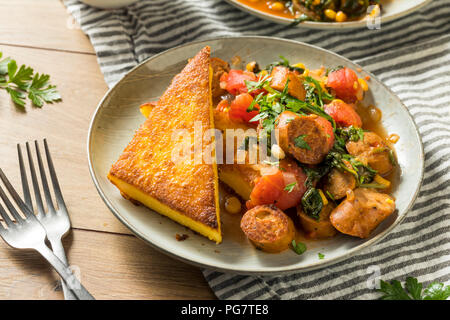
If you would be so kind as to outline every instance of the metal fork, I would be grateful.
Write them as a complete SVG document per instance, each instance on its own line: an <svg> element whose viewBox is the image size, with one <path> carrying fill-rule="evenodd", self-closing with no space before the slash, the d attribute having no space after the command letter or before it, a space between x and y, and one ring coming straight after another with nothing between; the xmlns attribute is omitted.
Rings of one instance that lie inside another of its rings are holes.
<svg viewBox="0 0 450 320"><path fill-rule="evenodd" d="M35 140L35 148L37 161L42 184L42 187L48 210L45 212L33 159L28 141L26 145L27 154L35 198L37 212L36 216L43 226L47 233L47 237L56 256L66 265L68 265L67 258L62 243L62 238L67 234L70 229L71 224L65 203L62 194L51 157L46 139L44 139L44 145L48 168L53 187L57 205L57 210L53 204L39 147L38 142ZM33 205L25 168L20 143L17 146L18 155L24 199L29 208L33 211ZM68 289L66 284L62 281L62 285L64 296L66 300L76 300L74 294Z"/></svg>
<svg viewBox="0 0 450 320"><path fill-rule="evenodd" d="M62 278L64 282L68 285L73 294L80 300L92 300L94 299L73 274L67 265L58 258L45 244L46 235L46 231L43 226L28 206L20 197L0 168L0 179L3 183L15 202L22 214L21 216L9 199L2 187L0 185L0 197L5 205L11 216L15 219L15 223L10 217L4 207L0 203L0 216L2 217L6 227L0 223L0 236L11 246L20 249L33 249L39 252L54 268ZM28 202L29 193L25 197ZM22 160L21 168L24 166Z"/></svg>

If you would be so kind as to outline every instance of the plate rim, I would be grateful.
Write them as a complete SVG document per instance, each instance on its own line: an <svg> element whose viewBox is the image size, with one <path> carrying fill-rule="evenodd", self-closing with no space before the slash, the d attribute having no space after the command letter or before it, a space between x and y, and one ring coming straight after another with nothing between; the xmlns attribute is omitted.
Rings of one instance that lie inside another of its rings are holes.
<svg viewBox="0 0 450 320"><path fill-rule="evenodd" d="M305 27L311 29L319 29L323 30L336 29L342 29L361 28L366 26L365 20L355 20L357 21L343 22L322 22L306 21L299 24L295 25L295 27L300 28ZM260 11L240 2L237 0L224 0L228 3L241 10L259 18L270 21L280 24L288 25L292 23L292 19L286 18ZM408 9L389 16L385 16L381 15L381 23L386 23L404 16L406 16L430 3L433 0L423 0L423 2L416 5Z"/></svg>
<svg viewBox="0 0 450 320"><path fill-rule="evenodd" d="M414 204L416 200L422 185L424 174L425 160L422 138L413 117L406 106L398 96L386 85L382 82L373 74L349 59L331 51L306 43L294 40L275 37L263 36L225 36L211 38L204 40L197 40L174 47L154 55L144 60L124 74L122 78L113 85L105 94L98 104L93 114L89 125L87 139L87 157L90 175L97 190L103 201L116 218L138 237L147 244L159 251L173 258L198 267L226 273L245 275L278 275L309 271L322 268L349 258L366 248L380 241L384 238L397 226L404 220ZM293 265L274 267L270 267L271 271L263 268L248 270L244 270L237 268L227 268L219 267L184 257L181 253L176 253L166 250L150 241L120 214L109 200L104 192L101 188L95 171L94 173L91 145L93 129L99 112L103 105L119 84L123 81L132 73L148 62L160 56L172 51L203 43L207 46L209 41L215 41L223 39L241 39L243 38L285 42L293 44L306 46L335 56L361 69L382 86L396 99L407 114L413 125L416 137L419 142L420 156L420 178L415 190L406 208L403 216L396 220L384 230L374 237L355 247L347 251L341 256L330 259L319 260L306 266L300 267Z"/></svg>

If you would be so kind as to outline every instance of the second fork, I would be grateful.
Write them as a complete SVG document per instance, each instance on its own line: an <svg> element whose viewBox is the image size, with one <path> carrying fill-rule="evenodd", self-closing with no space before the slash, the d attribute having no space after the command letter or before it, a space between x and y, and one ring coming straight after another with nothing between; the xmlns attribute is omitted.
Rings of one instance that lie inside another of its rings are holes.
<svg viewBox="0 0 450 320"><path fill-rule="evenodd" d="M34 163L29 143L26 143L26 148L30 174L33 187L36 206L36 216L46 230L47 237L56 256L66 265L68 265L67 259L62 242L62 238L67 234L70 229L70 221L66 206L64 201L48 146L46 139L43 140L48 170L52 184L57 206L55 209L46 175L38 142L34 140L38 168L41 180L42 189L46 204L47 211L45 211ZM33 205L21 148L20 143L17 146L24 201L33 213ZM66 300L76 300L75 296L67 287L65 282L61 280L64 296Z"/></svg>

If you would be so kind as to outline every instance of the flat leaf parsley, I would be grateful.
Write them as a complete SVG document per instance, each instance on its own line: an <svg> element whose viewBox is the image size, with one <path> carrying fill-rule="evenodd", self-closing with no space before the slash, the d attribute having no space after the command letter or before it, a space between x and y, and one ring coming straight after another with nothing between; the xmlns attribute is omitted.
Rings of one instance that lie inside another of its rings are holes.
<svg viewBox="0 0 450 320"><path fill-rule="evenodd" d="M25 100L27 96L36 107L42 107L44 103L52 103L61 100L61 96L54 85L49 84L50 76L46 74L34 74L34 70L30 67L23 65L19 68L16 61L8 57L0 61L0 88L5 89L9 94L13 102L18 106L22 108L24 107L26 102ZM2 52L0 52L0 60L2 57Z"/></svg>
<svg viewBox="0 0 450 320"><path fill-rule="evenodd" d="M442 283L433 282L425 289L423 289L423 285L415 278L409 277L406 280L404 288L398 280L394 280L389 283L382 280L380 282L380 289L377 290L384 294L380 299L383 300L447 300L450 296L450 286L446 286Z"/></svg>

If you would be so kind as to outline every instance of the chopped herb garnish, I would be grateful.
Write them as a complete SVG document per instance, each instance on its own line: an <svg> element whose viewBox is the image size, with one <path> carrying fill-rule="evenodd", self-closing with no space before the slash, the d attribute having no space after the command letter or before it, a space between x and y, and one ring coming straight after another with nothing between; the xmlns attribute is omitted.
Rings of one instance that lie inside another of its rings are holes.
<svg viewBox="0 0 450 320"><path fill-rule="evenodd" d="M306 245L304 243L300 242L297 243L295 240L292 240L291 244L293 251L299 255L303 254L307 249Z"/></svg>
<svg viewBox="0 0 450 320"><path fill-rule="evenodd" d="M9 94L13 102L22 109L25 105L27 95L35 106L42 107L45 101L48 104L62 99L55 86L49 84L50 75L34 73L34 70L30 67L23 65L18 68L16 61L8 57L0 61L0 87L6 90ZM0 58L2 57L2 53L0 51Z"/></svg>
<svg viewBox="0 0 450 320"><path fill-rule="evenodd" d="M383 300L447 300L450 296L450 286L446 286L442 283L433 282L425 289L423 289L423 285L419 283L417 279L412 277L407 277L404 288L398 280L394 280L389 283L382 280L380 282L380 289L376 290L384 294L380 299Z"/></svg>
<svg viewBox="0 0 450 320"><path fill-rule="evenodd" d="M325 255L321 253L318 253L319 260L320 259L324 259L325 257Z"/></svg>
<svg viewBox="0 0 450 320"><path fill-rule="evenodd" d="M329 101L333 100L334 98L333 96L324 90L319 82L315 79L309 76L307 76L306 78L305 76L305 81L304 85L306 90L307 95L306 96L306 101L314 105L317 105L323 108L324 104L324 100Z"/></svg>
<svg viewBox="0 0 450 320"><path fill-rule="evenodd" d="M285 185L287 186L283 189L289 192L288 193L292 192L292 191L297 184L297 182L292 182L294 183L291 183L287 185Z"/></svg>
<svg viewBox="0 0 450 320"><path fill-rule="evenodd" d="M311 150L311 148L308 144L304 139L307 135L305 134L306 135L301 135L294 139L294 142L295 146L296 146L303 149Z"/></svg>

